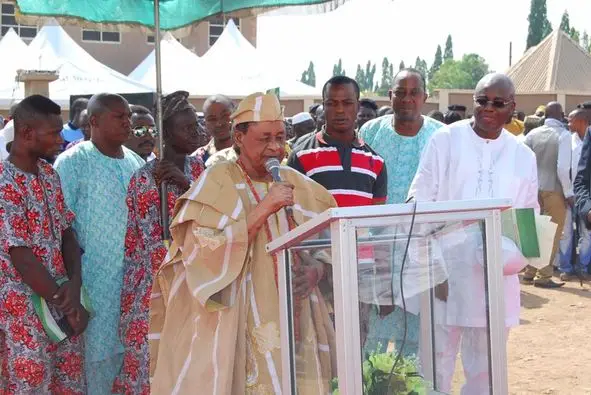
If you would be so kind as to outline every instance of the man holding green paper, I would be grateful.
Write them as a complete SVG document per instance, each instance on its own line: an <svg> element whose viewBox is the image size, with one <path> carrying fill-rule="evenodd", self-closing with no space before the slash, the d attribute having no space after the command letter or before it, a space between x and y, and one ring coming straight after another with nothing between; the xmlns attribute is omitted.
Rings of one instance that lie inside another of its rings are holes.
<svg viewBox="0 0 591 395"><path fill-rule="evenodd" d="M427 144L408 195L419 201L439 201L505 198L511 199L514 208L531 208L539 212L537 169L534 154L503 127L507 118L515 110L515 89L511 80L504 74L489 74L478 83L474 93L474 117L454 124L436 131ZM482 238L480 233L472 231L472 237L468 237L461 248L456 248L446 253L448 280L443 285L445 292L437 292L434 305L435 339L435 361L437 368L437 390L446 393L450 393L457 357L460 350L466 382L460 394L469 395L490 394L487 347L488 341L484 261L482 250ZM528 262L518 248L509 238L502 237L505 301L505 324L507 337L511 327L519 326L520 300L520 288L517 274Z"/></svg>
<svg viewBox="0 0 591 395"><path fill-rule="evenodd" d="M14 113L15 134L9 157L0 164L0 226L3 242L0 249L0 394L84 394L86 388L82 339L78 336L84 331L88 322L88 314L80 303L81 281L81 251L71 226L74 216L65 203L58 175L43 157L52 157L59 152L63 139L60 134L62 127L60 107L45 96L33 95L20 102ZM40 297L45 300L52 314L44 314L36 309L32 300ZM69 331L49 325L59 315ZM71 337L59 343L54 341L57 332L65 332Z"/></svg>

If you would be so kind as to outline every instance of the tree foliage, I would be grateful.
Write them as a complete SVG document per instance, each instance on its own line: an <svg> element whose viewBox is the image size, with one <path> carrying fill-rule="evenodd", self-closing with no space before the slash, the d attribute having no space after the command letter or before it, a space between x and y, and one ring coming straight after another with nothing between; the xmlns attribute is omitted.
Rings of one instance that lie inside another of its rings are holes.
<svg viewBox="0 0 591 395"><path fill-rule="evenodd" d="M405 64L403 60L402 59L399 65L399 71L404 69L406 68Z"/></svg>
<svg viewBox="0 0 591 395"><path fill-rule="evenodd" d="M489 67L484 58L474 53L464 55L460 61L448 60L443 63L438 71L433 76L429 82L429 90L432 91L436 89L474 89L480 79L489 73Z"/></svg>
<svg viewBox="0 0 591 395"><path fill-rule="evenodd" d="M303 72L300 80L301 82L313 87L317 86L316 85L316 79L314 67L314 63L311 61L309 65L307 70Z"/></svg>
<svg viewBox="0 0 591 395"><path fill-rule="evenodd" d="M569 32L570 37L577 43L580 44L580 34L578 30L573 27L572 26Z"/></svg>
<svg viewBox="0 0 591 395"><path fill-rule="evenodd" d="M560 27L560 29L568 34L570 34L571 29L570 25L570 21L569 14L567 10L565 10L562 16Z"/></svg>
<svg viewBox="0 0 591 395"><path fill-rule="evenodd" d="M355 79L359 85L361 92L371 92L375 89L374 82L375 75L376 71L376 64L372 65L372 61L368 61L364 70L358 63Z"/></svg>
<svg viewBox="0 0 591 395"><path fill-rule="evenodd" d="M442 52L441 45L438 45L435 55L433 63L429 72L429 79L431 79L440 68L443 62Z"/></svg>
<svg viewBox="0 0 591 395"><path fill-rule="evenodd" d="M546 0L531 0L530 11L528 18L529 25L526 50L533 46L537 45L547 36L552 32L552 27L547 17L547 9Z"/></svg>
<svg viewBox="0 0 591 395"><path fill-rule="evenodd" d="M427 79L429 72L427 62L419 57L417 57L415 61L414 68L417 70Z"/></svg>
<svg viewBox="0 0 591 395"><path fill-rule="evenodd" d="M333 76L344 76L346 75L346 71L343 68L342 64L342 60L343 59L339 58L338 63L333 66Z"/></svg>
<svg viewBox="0 0 591 395"><path fill-rule="evenodd" d="M582 35L580 44L586 51L591 52L589 35L588 34L585 30Z"/></svg>
<svg viewBox="0 0 591 395"><path fill-rule="evenodd" d="M381 79L380 84L376 85L375 92L380 96L387 96L389 91L392 86L394 73L393 72L393 64L389 62L388 58L384 57L382 62Z"/></svg>
<svg viewBox="0 0 591 395"><path fill-rule="evenodd" d="M449 60L453 60L454 56L453 51L453 45L452 38L451 34L449 34L446 41L444 54L443 55L443 60L445 61Z"/></svg>
<svg viewBox="0 0 591 395"><path fill-rule="evenodd" d="M562 16L560 27L560 31L561 30L571 37L574 41L580 44L581 42L581 37L580 33L575 27L570 25L570 20L568 10L565 10ZM584 48L588 50L588 45L583 45Z"/></svg>

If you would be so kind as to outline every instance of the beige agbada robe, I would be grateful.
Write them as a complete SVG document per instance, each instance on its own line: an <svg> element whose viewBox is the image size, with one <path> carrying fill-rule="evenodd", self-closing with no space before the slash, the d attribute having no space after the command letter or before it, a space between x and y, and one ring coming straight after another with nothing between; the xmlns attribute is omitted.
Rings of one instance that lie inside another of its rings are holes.
<svg viewBox="0 0 591 395"><path fill-rule="evenodd" d="M210 167L183 197L177 201L171 231L174 242L154 284L151 309L150 337L151 341L152 394L281 394L281 360L278 293L275 281L272 257L264 251L268 242L265 231L261 229L253 243L248 243L246 216L255 206L243 172L235 162L226 162ZM302 304L300 319L301 341L297 346L298 394L325 394L329 392L329 382L336 372L334 331L328 315L328 307L318 288ZM281 168L282 179L294 185L294 217L300 224L336 204L331 195L320 185L289 168ZM269 216L268 224L282 233L288 231L285 215Z"/></svg>

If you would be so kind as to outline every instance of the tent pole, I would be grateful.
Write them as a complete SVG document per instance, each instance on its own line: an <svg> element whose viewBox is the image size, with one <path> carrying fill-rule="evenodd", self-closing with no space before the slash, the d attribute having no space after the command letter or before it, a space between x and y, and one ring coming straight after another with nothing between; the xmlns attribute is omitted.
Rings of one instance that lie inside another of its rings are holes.
<svg viewBox="0 0 591 395"><path fill-rule="evenodd" d="M159 135L158 144L159 156L159 160L163 160L164 150L162 108L162 79L161 56L161 37L159 11L159 0L154 0L154 19L155 41L155 55L156 77L156 116ZM169 221L167 195L168 197L166 181L161 183L160 199L161 203L161 222L163 233L163 240L167 248L170 240L169 227Z"/></svg>

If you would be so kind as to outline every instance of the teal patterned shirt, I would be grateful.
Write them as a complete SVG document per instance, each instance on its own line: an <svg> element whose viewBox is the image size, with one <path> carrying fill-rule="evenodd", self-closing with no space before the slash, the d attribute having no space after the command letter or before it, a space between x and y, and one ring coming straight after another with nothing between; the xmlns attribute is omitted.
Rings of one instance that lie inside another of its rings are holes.
<svg viewBox="0 0 591 395"><path fill-rule="evenodd" d="M54 165L60 177L66 202L76 216L73 227L84 252L82 259L82 278L96 315L91 320L85 334L86 360L88 368L90 363L107 360L113 356L123 352L123 348L119 340L118 329L120 314L120 299L123 277L124 246L128 214L126 201L128 184L134 172L146 163L131 150L123 147L124 158L117 159L103 155L92 142L88 141L79 144L59 155Z"/></svg>
<svg viewBox="0 0 591 395"><path fill-rule="evenodd" d="M408 137L399 135L393 128L393 115L385 115L364 124L360 131L361 138L385 160L387 169L388 189L387 204L393 204L404 203L407 198L407 194L418 167L420 158L424 148L434 132L445 125L429 117L423 116L424 123L416 136Z"/></svg>

